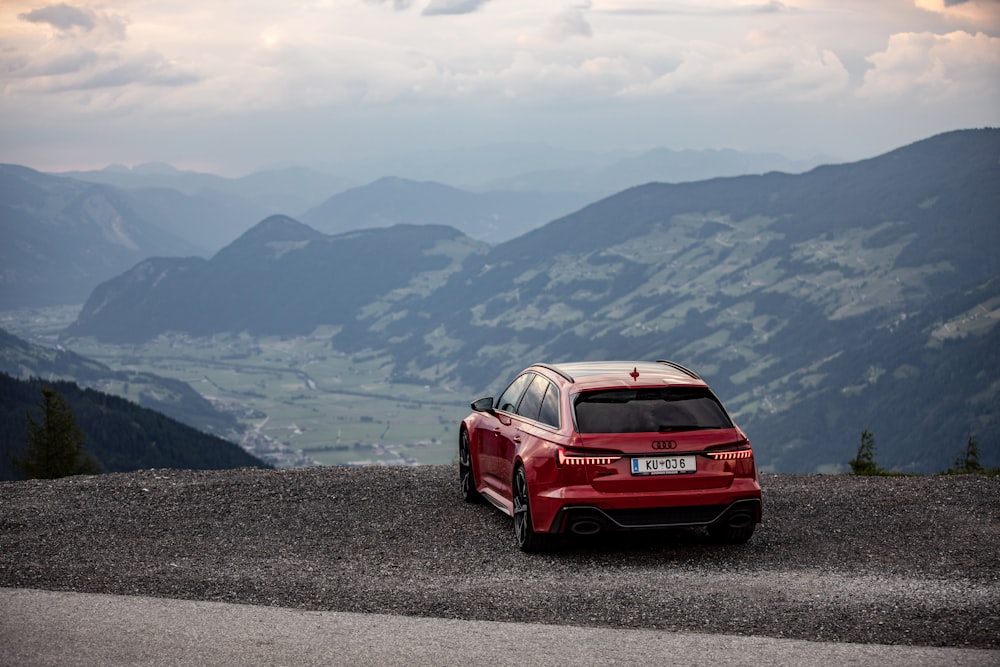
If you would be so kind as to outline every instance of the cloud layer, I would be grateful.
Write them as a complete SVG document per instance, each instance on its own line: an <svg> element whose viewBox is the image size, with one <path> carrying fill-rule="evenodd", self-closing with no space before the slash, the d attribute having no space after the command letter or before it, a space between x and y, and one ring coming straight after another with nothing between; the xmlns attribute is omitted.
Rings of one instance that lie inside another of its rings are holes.
<svg viewBox="0 0 1000 667"><path fill-rule="evenodd" d="M0 144L3 161L44 164L105 150L104 162L154 159L222 162L318 159L320 152L367 152L512 140L553 141L581 148L638 146L765 148L835 153L835 149L873 153L901 142L959 126L1000 124L1000 3L993 0L792 0L665 3L652 0L583 0L541 3L534 0L304 0L295 3L145 0L114 4L85 1L55 4L9 0L0 6L0 120L15 139ZM269 137L279 127L283 138L253 152L225 133L255 130ZM110 133L92 141L96 129Z"/></svg>

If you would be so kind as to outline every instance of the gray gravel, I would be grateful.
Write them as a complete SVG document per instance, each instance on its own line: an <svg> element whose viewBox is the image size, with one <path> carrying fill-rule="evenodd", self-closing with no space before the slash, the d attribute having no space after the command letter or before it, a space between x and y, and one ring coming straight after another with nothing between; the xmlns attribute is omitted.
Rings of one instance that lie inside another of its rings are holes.
<svg viewBox="0 0 1000 667"><path fill-rule="evenodd" d="M764 475L765 521L747 546L712 546L698 530L570 540L558 553L525 556L514 545L510 519L488 506L463 504L457 491L457 469L445 465L412 468L319 468L288 470L189 471L157 470L56 480L0 483L0 586L232 602L303 609L769 636L813 640L1000 649L1000 478L983 476L863 478L844 476Z"/></svg>

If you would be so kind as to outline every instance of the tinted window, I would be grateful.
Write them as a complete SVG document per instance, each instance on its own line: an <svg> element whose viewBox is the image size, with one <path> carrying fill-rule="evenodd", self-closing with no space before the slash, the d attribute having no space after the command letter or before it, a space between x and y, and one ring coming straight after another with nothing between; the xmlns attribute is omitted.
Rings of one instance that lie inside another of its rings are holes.
<svg viewBox="0 0 1000 667"><path fill-rule="evenodd" d="M545 393L542 403L538 420L543 423L558 428L560 423L559 418L559 410L558 391L552 383L547 383L548 387Z"/></svg>
<svg viewBox="0 0 1000 667"><path fill-rule="evenodd" d="M514 380L503 393L497 403L497 409L507 412L514 413L520 397L528 383L534 375L533 373L525 373Z"/></svg>
<svg viewBox="0 0 1000 667"><path fill-rule="evenodd" d="M574 404L577 427L581 433L666 432L692 430L732 428L732 423L714 395L708 389L695 387L673 388L666 387L647 389L619 389L585 392L576 397Z"/></svg>
<svg viewBox="0 0 1000 667"><path fill-rule="evenodd" d="M533 420L538 420L539 413L543 398L549 383L546 379L536 374L528 387L518 407L517 412L520 415Z"/></svg>

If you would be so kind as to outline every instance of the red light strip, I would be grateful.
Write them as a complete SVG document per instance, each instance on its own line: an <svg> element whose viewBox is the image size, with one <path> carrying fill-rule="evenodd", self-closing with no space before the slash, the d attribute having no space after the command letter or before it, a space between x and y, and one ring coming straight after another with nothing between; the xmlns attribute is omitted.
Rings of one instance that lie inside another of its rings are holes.
<svg viewBox="0 0 1000 667"><path fill-rule="evenodd" d="M753 458L753 451L748 449L746 450L729 451L719 452L706 452L706 455L716 460L731 460Z"/></svg>
<svg viewBox="0 0 1000 667"><path fill-rule="evenodd" d="M559 450L558 455L558 461L559 465L609 465L620 459L620 456L589 456L567 455L563 450Z"/></svg>

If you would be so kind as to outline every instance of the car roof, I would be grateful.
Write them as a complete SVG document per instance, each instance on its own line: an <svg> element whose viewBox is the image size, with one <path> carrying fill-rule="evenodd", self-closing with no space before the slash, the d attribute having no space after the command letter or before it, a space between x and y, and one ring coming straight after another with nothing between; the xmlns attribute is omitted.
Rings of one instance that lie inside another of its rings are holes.
<svg viewBox="0 0 1000 667"><path fill-rule="evenodd" d="M666 360L654 361L596 361L568 362L552 364L535 364L535 366L546 368L556 373L573 385L582 388L623 386L677 384L707 386L706 382L693 371L679 364Z"/></svg>

